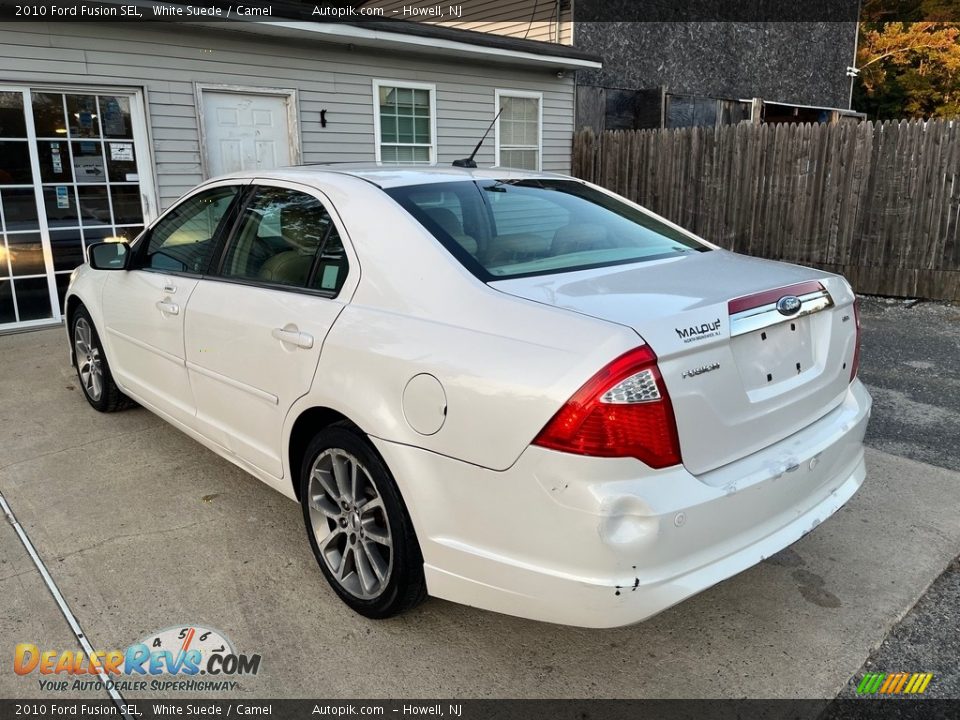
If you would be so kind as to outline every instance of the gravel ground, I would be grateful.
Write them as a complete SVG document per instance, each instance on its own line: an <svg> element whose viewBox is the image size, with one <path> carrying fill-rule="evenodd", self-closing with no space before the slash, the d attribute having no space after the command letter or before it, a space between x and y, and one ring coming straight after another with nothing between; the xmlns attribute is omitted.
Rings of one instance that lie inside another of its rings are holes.
<svg viewBox="0 0 960 720"><path fill-rule="evenodd" d="M862 353L860 377L869 387L875 402L866 440L871 446L890 453L960 472L960 306L946 303L922 302L911 305L901 300L863 297L861 301L861 319L863 326Z"/></svg>
<svg viewBox="0 0 960 720"><path fill-rule="evenodd" d="M895 626L879 648L869 657L861 671L839 697L856 697L856 686L864 672L929 672L935 675L924 694L924 698L960 698L960 669L957 662L960 657L960 571L959 558L934 583L902 621Z"/></svg>
<svg viewBox="0 0 960 720"><path fill-rule="evenodd" d="M861 379L869 386L875 405L865 442L881 450L953 470L960 470L960 306L947 303L924 302L914 303L866 296L860 300L863 329ZM934 676L923 697L960 699L960 558L956 559L870 656L839 697L856 697L856 688L864 672L932 672ZM943 500L957 505L960 488L957 495Z"/></svg>

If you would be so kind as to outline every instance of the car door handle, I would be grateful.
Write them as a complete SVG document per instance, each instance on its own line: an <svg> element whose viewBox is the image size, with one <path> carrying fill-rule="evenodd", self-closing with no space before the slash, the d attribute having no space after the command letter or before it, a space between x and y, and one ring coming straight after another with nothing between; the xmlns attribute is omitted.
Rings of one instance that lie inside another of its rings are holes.
<svg viewBox="0 0 960 720"><path fill-rule="evenodd" d="M162 300L156 302L156 306L160 311L162 313L170 315L178 315L180 310L179 305L170 301Z"/></svg>
<svg viewBox="0 0 960 720"><path fill-rule="evenodd" d="M313 347L314 341L313 335L295 330L290 330L282 328L274 328L271 335L276 339L284 343L292 344L302 348L309 349Z"/></svg>

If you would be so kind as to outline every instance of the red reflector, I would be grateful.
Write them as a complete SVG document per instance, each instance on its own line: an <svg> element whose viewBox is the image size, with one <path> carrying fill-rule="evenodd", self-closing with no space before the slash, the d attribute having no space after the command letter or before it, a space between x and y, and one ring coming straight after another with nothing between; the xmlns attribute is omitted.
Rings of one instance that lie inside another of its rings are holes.
<svg viewBox="0 0 960 720"><path fill-rule="evenodd" d="M817 281L805 282L769 290L728 301L728 313L733 315L743 311L752 309L775 302L785 295L793 295L797 296L819 291L824 289L823 285Z"/></svg>
<svg viewBox="0 0 960 720"><path fill-rule="evenodd" d="M576 454L601 457L635 457L654 469L680 464L681 458L676 423L669 396L658 368L655 354L647 345L630 351L611 362L583 385L552 418L533 441L535 445ZM630 379L621 392L613 392L605 403L602 399L607 392ZM638 390L649 377L657 389ZM637 402L630 398L642 398Z"/></svg>
<svg viewBox="0 0 960 720"><path fill-rule="evenodd" d="M850 383L855 379L859 369L861 345L861 323L859 305L859 299L855 298L853 305L853 309L855 321L855 346L853 358L851 366Z"/></svg>

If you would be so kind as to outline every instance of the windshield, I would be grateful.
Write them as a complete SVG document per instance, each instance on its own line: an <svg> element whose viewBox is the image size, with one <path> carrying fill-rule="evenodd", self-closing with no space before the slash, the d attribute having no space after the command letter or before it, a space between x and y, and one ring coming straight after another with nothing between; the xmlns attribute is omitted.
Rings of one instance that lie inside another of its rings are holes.
<svg viewBox="0 0 960 720"><path fill-rule="evenodd" d="M661 222L615 198L575 181L546 179L464 181L389 188L384 190L410 213L471 271L485 281L637 262L709 250L688 235Z"/></svg>

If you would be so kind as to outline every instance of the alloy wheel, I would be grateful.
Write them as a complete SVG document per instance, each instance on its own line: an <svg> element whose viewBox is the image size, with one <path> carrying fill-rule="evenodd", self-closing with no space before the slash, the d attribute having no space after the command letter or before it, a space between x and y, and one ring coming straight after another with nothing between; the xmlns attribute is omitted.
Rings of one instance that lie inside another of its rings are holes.
<svg viewBox="0 0 960 720"><path fill-rule="evenodd" d="M319 454L311 468L308 486L308 505L311 524L323 562L339 585L351 595L364 600L371 600L380 596L386 588L391 575L394 553L391 531L383 500L366 467L354 456L341 449L331 448Z"/></svg>
<svg viewBox="0 0 960 720"><path fill-rule="evenodd" d="M85 318L77 318L74 328L74 346L78 371L84 390L90 399L94 401L99 401L103 391L103 372L101 362L100 350L93 340L91 327Z"/></svg>

